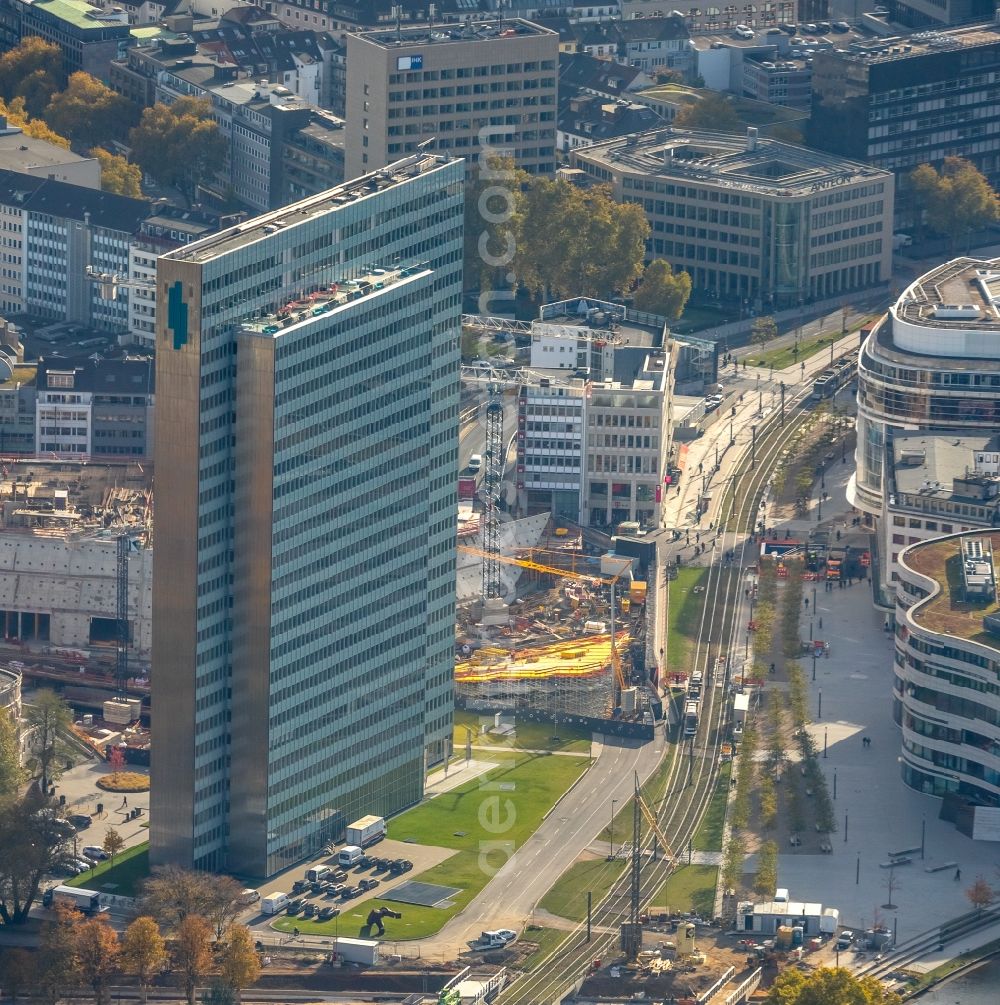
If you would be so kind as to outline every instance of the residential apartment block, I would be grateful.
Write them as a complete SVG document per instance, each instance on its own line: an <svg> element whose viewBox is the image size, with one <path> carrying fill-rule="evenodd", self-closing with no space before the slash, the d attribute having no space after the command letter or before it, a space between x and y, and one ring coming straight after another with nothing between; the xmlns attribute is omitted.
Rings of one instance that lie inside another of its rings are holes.
<svg viewBox="0 0 1000 1005"><path fill-rule="evenodd" d="M900 763L903 780L918 791L945 798L944 819L952 819L968 837L995 841L1000 814L1000 697L996 680L1000 671L1000 619L997 615L997 583L996 558L1000 544L1000 532L969 531L910 546L900 555L900 575L895 593L896 611L893 712L902 733Z"/></svg>
<svg viewBox="0 0 1000 1005"><path fill-rule="evenodd" d="M342 836L347 822L367 813L386 815L420 800L427 766L448 756L452 734L460 332L465 166L445 156L419 155L196 242L157 260L157 552L153 592L154 697L158 721L169 723L169 742L158 744L152 765L151 860L269 877Z"/></svg>
<svg viewBox="0 0 1000 1005"><path fill-rule="evenodd" d="M855 44L850 51L825 50L815 53L813 65L813 109L810 131L812 145L839 155L859 159L901 175L922 164L938 165L948 155L966 158L995 182L1000 172L1000 24L993 22Z"/></svg>
<svg viewBox="0 0 1000 1005"><path fill-rule="evenodd" d="M0 171L0 308L6 314L23 313L117 330L128 327L128 297L125 288L118 289L114 299L104 299L101 288L87 277L86 271L90 266L100 273L123 274L127 273L130 243L150 209L149 200L135 199L20 172Z"/></svg>
<svg viewBox="0 0 1000 1005"><path fill-rule="evenodd" d="M36 379L35 437L39 453L48 456L65 456L72 459L124 458L146 460L152 457L154 403L154 369L152 357L123 356L119 359L89 359L72 361L61 358L39 358Z"/></svg>
<svg viewBox="0 0 1000 1005"><path fill-rule="evenodd" d="M347 36L347 78L345 156L346 178L381 167L414 150L429 148L464 157L471 168L483 146L509 151L518 166L531 173L550 174L555 170L558 35L521 19L499 20L495 22L425 26L364 32Z"/></svg>
<svg viewBox="0 0 1000 1005"><path fill-rule="evenodd" d="M997 345L1000 323L996 316L996 305L1000 304L1000 262L960 258L931 270L908 287L868 337L861 349L858 371L856 472L848 486L848 498L880 528L892 518L887 465L893 458L893 440L897 432L952 433L957 436L992 435L1000 426L1000 350ZM883 603L891 604L891 561L881 555L872 572ZM958 525L961 510L947 523Z"/></svg>
<svg viewBox="0 0 1000 1005"><path fill-rule="evenodd" d="M751 127L745 139L734 135L671 128L601 143L572 152L570 161L596 181L610 184L616 199L642 205L652 231L647 247L648 258L662 257L691 275L694 288L726 298L759 304L764 309L785 307L878 285L891 277L894 178L888 172L757 135Z"/></svg>

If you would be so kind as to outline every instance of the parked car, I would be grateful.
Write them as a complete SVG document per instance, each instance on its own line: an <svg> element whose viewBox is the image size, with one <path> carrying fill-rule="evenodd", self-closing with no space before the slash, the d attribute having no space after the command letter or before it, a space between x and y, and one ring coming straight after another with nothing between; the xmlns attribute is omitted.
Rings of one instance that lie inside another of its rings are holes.
<svg viewBox="0 0 1000 1005"><path fill-rule="evenodd" d="M109 855L99 846L94 845L90 846L85 846L82 850L82 855L86 858L95 861L102 861L108 859Z"/></svg>
<svg viewBox="0 0 1000 1005"><path fill-rule="evenodd" d="M791 36L796 35L798 29L796 25L788 22L779 24L780 30Z"/></svg>
<svg viewBox="0 0 1000 1005"><path fill-rule="evenodd" d="M832 26L833 31L840 33L848 33L851 29L851 25L844 21L837 21L832 23L831 28Z"/></svg>
<svg viewBox="0 0 1000 1005"><path fill-rule="evenodd" d="M330 884L325 892L325 897L335 897L340 895L344 888L344 884Z"/></svg>
<svg viewBox="0 0 1000 1005"><path fill-rule="evenodd" d="M390 867L390 860L383 858L377 858L375 861L374 868L376 872L387 871Z"/></svg>
<svg viewBox="0 0 1000 1005"><path fill-rule="evenodd" d="M340 895L341 899L346 901L356 896L359 892L357 888L352 886L347 886L341 891Z"/></svg>
<svg viewBox="0 0 1000 1005"><path fill-rule="evenodd" d="M390 865L390 871L393 873L398 875L410 871L412 868L412 862L407 860L399 859L394 861Z"/></svg>
<svg viewBox="0 0 1000 1005"><path fill-rule="evenodd" d="M96 862L79 857L73 860L72 860L78 871L78 875L95 867Z"/></svg>
<svg viewBox="0 0 1000 1005"><path fill-rule="evenodd" d="M92 819L89 815L81 814L72 814L67 818L69 823L73 825L76 829L78 831L86 829L90 827L92 823Z"/></svg>
<svg viewBox="0 0 1000 1005"><path fill-rule="evenodd" d="M316 917L318 921L326 921L339 916L339 909L331 906L321 908Z"/></svg>
<svg viewBox="0 0 1000 1005"><path fill-rule="evenodd" d="M325 887L325 881L321 880L315 880L310 885L310 889L313 895L322 893Z"/></svg>
<svg viewBox="0 0 1000 1005"><path fill-rule="evenodd" d="M260 891L252 888L246 888L241 891L241 896L244 902L247 906L258 903L261 899Z"/></svg>
<svg viewBox="0 0 1000 1005"><path fill-rule="evenodd" d="M504 940L505 944L508 944L516 940L517 936L517 932L507 929L500 929L495 932L499 936Z"/></svg>
<svg viewBox="0 0 1000 1005"><path fill-rule="evenodd" d="M849 930L842 931L837 939L836 946L837 950L843 951L849 948L854 940L853 932Z"/></svg>
<svg viewBox="0 0 1000 1005"><path fill-rule="evenodd" d="M309 883L303 879L299 879L294 882L292 886L292 892L296 894L302 893L309 887Z"/></svg>
<svg viewBox="0 0 1000 1005"><path fill-rule="evenodd" d="M311 902L307 902L303 907L302 912L302 918L311 918L316 912L316 905Z"/></svg>
<svg viewBox="0 0 1000 1005"><path fill-rule="evenodd" d="M363 879L359 884L359 891L366 891L374 889L380 885L380 881L377 879Z"/></svg>

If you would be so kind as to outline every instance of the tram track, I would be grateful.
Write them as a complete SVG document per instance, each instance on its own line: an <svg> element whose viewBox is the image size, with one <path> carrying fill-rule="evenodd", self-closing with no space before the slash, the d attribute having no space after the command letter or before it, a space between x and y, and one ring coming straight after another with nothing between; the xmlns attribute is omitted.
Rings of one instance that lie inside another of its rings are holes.
<svg viewBox="0 0 1000 1005"><path fill-rule="evenodd" d="M762 419L756 438L756 462L752 467L744 460L736 469L734 491L727 493L707 569L706 595L691 667L704 667L704 688L698 732L685 758L679 743L670 762L662 796L654 807L661 829L672 842L672 853L653 861L654 837L649 833L640 847L642 866L639 895L639 911L643 913L679 863L679 852L692 840L715 793L721 749L726 736L728 687L743 618L747 559L753 555L750 535L738 528L755 526L762 496L787 441L788 435L808 415L800 409L808 394L808 388L786 399L783 422L776 412ZM586 922L580 922L532 972L518 979L499 997L505 1005L546 1005L561 1000L585 974L592 960L618 954L618 927L631 917L631 876L627 868L590 912L594 936L586 942ZM717 680L716 662L720 656L725 658L721 681ZM725 552L733 551L733 562L724 562Z"/></svg>

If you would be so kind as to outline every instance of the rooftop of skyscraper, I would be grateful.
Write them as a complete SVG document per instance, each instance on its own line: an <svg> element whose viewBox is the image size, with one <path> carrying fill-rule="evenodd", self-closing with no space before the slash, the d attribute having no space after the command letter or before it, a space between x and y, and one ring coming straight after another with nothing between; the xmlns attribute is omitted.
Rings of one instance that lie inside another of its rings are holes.
<svg viewBox="0 0 1000 1005"><path fill-rule="evenodd" d="M418 152L376 171L366 174L283 208L271 211L187 245L161 258L201 264L236 250L284 229L339 209L351 203L433 170L455 159L446 155Z"/></svg>
<svg viewBox="0 0 1000 1005"><path fill-rule="evenodd" d="M402 45L433 45L455 42L493 41L499 39L556 34L549 29L519 18L505 18L501 16L489 21L470 21L463 24L448 23L436 25L430 24L410 27L386 28L361 33L360 37L389 50ZM415 70L421 67L410 67Z"/></svg>
<svg viewBox="0 0 1000 1005"><path fill-rule="evenodd" d="M897 315L911 324L928 325L936 329L960 328L995 329L1000 335L1000 259L984 260L962 257L943 264L920 277L902 294L895 308ZM997 356L1000 357L1000 341L997 342Z"/></svg>

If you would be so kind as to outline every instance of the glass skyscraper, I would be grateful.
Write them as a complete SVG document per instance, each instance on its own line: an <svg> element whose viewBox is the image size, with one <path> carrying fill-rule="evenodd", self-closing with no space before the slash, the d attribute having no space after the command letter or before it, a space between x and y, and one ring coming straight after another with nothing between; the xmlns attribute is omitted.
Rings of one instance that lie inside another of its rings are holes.
<svg viewBox="0 0 1000 1005"><path fill-rule="evenodd" d="M454 636L454 580L464 164L444 156L417 155L364 177L186 246L158 260L156 477L152 679L155 722L151 806L151 861L269 876L342 836L344 824L367 813L388 814L420 799L427 764L445 756L451 739Z"/></svg>

